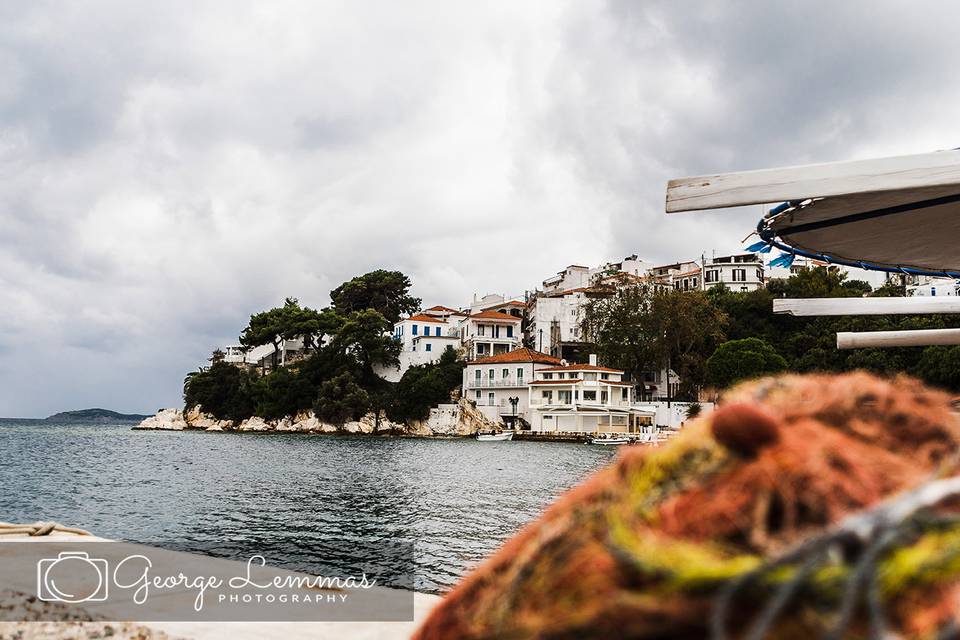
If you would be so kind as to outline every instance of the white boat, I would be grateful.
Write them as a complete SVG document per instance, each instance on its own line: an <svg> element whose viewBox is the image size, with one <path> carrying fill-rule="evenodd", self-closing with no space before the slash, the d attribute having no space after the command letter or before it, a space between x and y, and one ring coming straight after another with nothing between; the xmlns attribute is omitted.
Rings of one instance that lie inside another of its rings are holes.
<svg viewBox="0 0 960 640"><path fill-rule="evenodd" d="M589 440L589 444L600 445L620 445L627 444L631 441L625 437L591 437Z"/></svg>
<svg viewBox="0 0 960 640"><path fill-rule="evenodd" d="M505 431L507 432L491 433L477 433L475 438L479 441L510 441L514 435L512 431Z"/></svg>

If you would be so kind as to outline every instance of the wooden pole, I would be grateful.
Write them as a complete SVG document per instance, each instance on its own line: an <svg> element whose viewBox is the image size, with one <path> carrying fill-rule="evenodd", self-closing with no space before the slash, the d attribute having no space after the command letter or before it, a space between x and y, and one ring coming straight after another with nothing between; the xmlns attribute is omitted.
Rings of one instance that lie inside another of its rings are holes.
<svg viewBox="0 0 960 640"><path fill-rule="evenodd" d="M960 296L926 297L868 298L826 298L804 299L773 299L773 313L799 316L871 315L887 315L942 314L960 313Z"/></svg>
<svg viewBox="0 0 960 640"><path fill-rule="evenodd" d="M944 345L950 346L960 345L960 329L934 329L928 330L894 331L860 332L842 332L837 334L837 349L909 347L923 346Z"/></svg>

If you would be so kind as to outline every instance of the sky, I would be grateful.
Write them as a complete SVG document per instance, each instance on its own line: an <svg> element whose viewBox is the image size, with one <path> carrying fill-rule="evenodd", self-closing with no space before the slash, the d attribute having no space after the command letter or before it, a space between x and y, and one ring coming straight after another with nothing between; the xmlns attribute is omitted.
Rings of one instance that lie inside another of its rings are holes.
<svg viewBox="0 0 960 640"><path fill-rule="evenodd" d="M249 315L293 296L311 307L327 306L329 291L347 278L381 267L408 273L425 305L461 306L483 293L521 294L570 263L592 265L634 254L658 263L739 250L759 215L757 208L667 216L662 210L667 179L690 175L930 151L960 146L955 60L960 59L960 41L953 30L960 8L950 1L677 2L561 0L513 2L135 1L48 2L0 0L0 415L26 417L91 406L146 413L180 404L183 376L203 363L213 348L235 342Z"/></svg>

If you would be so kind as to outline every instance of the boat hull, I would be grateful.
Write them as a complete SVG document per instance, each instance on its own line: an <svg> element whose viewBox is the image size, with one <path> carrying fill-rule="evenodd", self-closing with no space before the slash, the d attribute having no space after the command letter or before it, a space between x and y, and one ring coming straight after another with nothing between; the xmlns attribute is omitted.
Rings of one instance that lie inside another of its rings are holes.
<svg viewBox="0 0 960 640"><path fill-rule="evenodd" d="M477 434L475 438L479 441L511 441L514 434L511 432L503 432L505 433L491 434Z"/></svg>
<svg viewBox="0 0 960 640"><path fill-rule="evenodd" d="M624 438L590 438L589 444L605 446L612 446L628 444L630 441Z"/></svg>

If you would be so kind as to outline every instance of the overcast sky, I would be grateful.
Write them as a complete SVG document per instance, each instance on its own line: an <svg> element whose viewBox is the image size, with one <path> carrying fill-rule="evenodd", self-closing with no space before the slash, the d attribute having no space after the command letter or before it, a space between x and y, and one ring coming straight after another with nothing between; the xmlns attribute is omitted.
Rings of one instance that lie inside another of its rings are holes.
<svg viewBox="0 0 960 640"><path fill-rule="evenodd" d="M953 2L703 2L408 2L179 2L0 2L0 416L42 416L59 410L97 406L140 413L179 404L183 374L199 365L214 347L235 341L249 314L293 296L314 307L326 306L330 289L353 275L377 268L401 269L427 304L463 305L477 292L521 293L570 263L593 264L635 253L658 263L736 249L755 224L757 210L666 216L663 211L665 181L685 175L926 151L960 146L957 19L960 13Z"/></svg>

